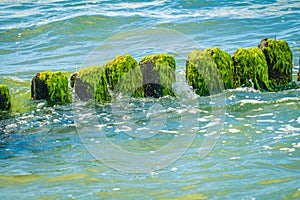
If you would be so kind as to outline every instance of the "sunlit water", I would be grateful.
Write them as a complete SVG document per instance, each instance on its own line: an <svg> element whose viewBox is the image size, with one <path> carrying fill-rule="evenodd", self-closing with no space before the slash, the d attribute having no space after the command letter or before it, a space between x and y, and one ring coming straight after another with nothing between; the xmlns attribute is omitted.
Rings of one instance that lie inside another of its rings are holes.
<svg viewBox="0 0 300 200"><path fill-rule="evenodd" d="M194 128L196 123L199 129L191 146L180 158L170 165L159 170L141 174L128 173L113 169L96 159L88 152L79 136L75 117L82 117L83 122L86 117L74 114L77 105L73 104L60 106L47 107L44 102L35 102L28 100L30 96L30 80L40 70L60 70L71 72L78 70L89 52L113 35L139 27L143 28L150 27L169 28L185 34L200 44L203 48L217 46L232 54L238 47L256 47L260 40L266 37L287 40L293 52L294 76L298 69L300 34L299 17L300 5L298 1L237 2L223 1L140 1L136 2L86 1L81 3L69 1L38 1L34 3L20 1L19 3L1 3L0 47L0 82L9 85L14 101L18 103L13 110L14 117L0 121L0 199L7 199L118 199L122 198L135 199L253 199L300 199L299 151L300 145L300 89L264 93L248 88L226 91L225 120L222 131L212 151L204 158L199 158L199 150L208 131L207 125L211 119L211 111L216 108L208 102L212 99L204 97L198 97L197 118L191 119L187 118L193 116L183 107L193 103L190 97L186 97L184 105L176 106L172 97L160 99L133 99L131 104L124 102L128 109L127 115L142 128L152 123L161 128L159 133L151 138L142 140L126 134L128 129L127 118L109 110L110 105L97 107L94 114L106 135L112 142L129 151L138 152L155 151L183 132L179 129L182 117L187 117L184 126ZM167 113L167 119L163 121L156 119L161 119L160 112ZM183 73L183 66L178 66L177 74ZM135 56L139 58L146 53L139 51ZM95 137L100 133L94 130ZM149 126L155 132L157 128Z"/></svg>

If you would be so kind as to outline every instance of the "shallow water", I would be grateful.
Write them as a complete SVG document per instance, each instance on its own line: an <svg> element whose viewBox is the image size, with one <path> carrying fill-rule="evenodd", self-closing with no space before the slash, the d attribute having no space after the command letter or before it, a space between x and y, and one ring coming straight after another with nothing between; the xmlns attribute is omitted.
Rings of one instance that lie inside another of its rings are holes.
<svg viewBox="0 0 300 200"><path fill-rule="evenodd" d="M209 137L210 130L208 125L212 120L211 116L217 105L211 104L211 98L197 97L196 111L188 106L195 104L195 100L187 95L179 105L175 98L149 99L133 99L131 103L123 102L120 107L100 106L91 115L76 114L77 104L49 107L43 102L30 102L30 79L40 70L60 70L71 72L78 70L83 64L85 59L93 49L115 34L123 35L135 28L157 27L179 31L194 40L203 48L217 46L232 54L238 47L256 47L260 40L266 37L287 40L293 52L294 76L298 69L300 34L299 17L300 3L296 1L281 1L241 1L237 2L225 1L138 1L132 2L110 1L87 1L83 2L65 1L45 1L10 3L0 3L0 40L1 44L0 55L0 83L8 84L15 99L14 117L0 121L0 199L101 199L105 198L114 199L126 198L139 199L300 199L299 173L300 123L300 89L263 93L250 88L231 90L224 92L226 99L222 116L225 120L215 145L211 152L203 158L199 157L200 148L205 138ZM78 126L79 117L84 126L98 129L90 129L89 136L96 140L100 130L113 142L120 147L133 152L155 151L192 128L198 128L193 142L184 154L173 163L161 169L141 174L129 173L111 168L91 155L86 147ZM128 108L127 116L137 124L141 134L159 131L156 135L150 138L142 139L129 135L134 127L120 110ZM143 51L131 50L137 59L152 51L147 48ZM184 76L182 65L179 60L177 74ZM96 125L89 120L93 117L98 120ZM178 87L180 91L186 88Z"/></svg>

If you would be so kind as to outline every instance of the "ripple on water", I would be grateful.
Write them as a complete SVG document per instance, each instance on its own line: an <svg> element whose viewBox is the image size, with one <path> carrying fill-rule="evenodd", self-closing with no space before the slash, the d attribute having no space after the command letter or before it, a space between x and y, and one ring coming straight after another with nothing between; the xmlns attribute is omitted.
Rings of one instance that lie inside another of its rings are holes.
<svg viewBox="0 0 300 200"><path fill-rule="evenodd" d="M299 0L269 2L213 1L138 1L126 2L109 0L80 2L68 1L59 1L27 3L0 3L2 15L0 26L1 42L0 58L2 67L0 67L0 82L10 86L14 100L18 105L14 107L15 117L0 121L0 199L14 199L19 197L27 199L49 199L53 198L66 199L100 199L104 198L113 199L131 198L168 199L300 199L299 179L299 146L300 104L299 89L274 93L270 92L261 92L252 88L241 88L226 91L226 120L220 138L207 157L199 159L199 150L211 124L211 107L209 98L199 98L199 109L189 109L190 100L197 98L192 94L184 97L185 107L179 108L172 106L152 110L148 116L144 115L145 107L141 109L127 106L138 113L133 119L131 114L117 116L117 122L107 110L97 113L97 117L102 120L100 124L93 124L97 131L107 131L108 138L129 150L144 151L159 148L181 133L176 127L183 116L200 115L189 120L184 127L198 131L194 142L185 154L168 168L142 175L124 173L111 169L91 156L84 147L77 133L71 108L67 106L48 107L42 102L30 103L30 81L34 74L41 70L50 70L77 71L85 56L99 44L116 33L123 32L138 27L155 27L170 28L186 34L197 42L204 48L217 46L232 54L237 48L256 46L261 39L267 37L287 40L293 52L294 63L298 63L299 53ZM125 123L129 120L139 121L138 132L154 131L152 126L145 127L149 121L144 118L160 116L155 110L166 111L171 115L168 126L159 130L158 140L152 139L147 142L127 135L133 127ZM186 59L181 57L178 69L183 71ZM82 120L88 124L90 115L82 115ZM139 57L149 53L148 49L137 53ZM180 90L187 89L180 83L175 86ZM298 67L294 67L293 71L296 75ZM140 105L148 104L141 100ZM28 103L28 107L24 107L24 102ZM200 126L195 126L194 121Z"/></svg>

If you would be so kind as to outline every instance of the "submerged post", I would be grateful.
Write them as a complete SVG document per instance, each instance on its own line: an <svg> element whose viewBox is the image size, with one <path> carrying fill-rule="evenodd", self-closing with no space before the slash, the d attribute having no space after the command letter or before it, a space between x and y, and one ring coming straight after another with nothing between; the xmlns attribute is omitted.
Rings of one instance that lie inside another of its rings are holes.
<svg viewBox="0 0 300 200"><path fill-rule="evenodd" d="M229 88L233 86L233 71L232 66L233 68L231 57L226 53L217 48L211 48L203 50L195 50L190 53L187 58L186 65L186 76L188 84L194 89L195 93L201 96L207 96L220 93L224 90L224 83L226 83L225 87Z"/></svg>
<svg viewBox="0 0 300 200"><path fill-rule="evenodd" d="M11 107L11 96L10 98L9 90L8 86L1 84L0 85L0 111L6 111L10 109Z"/></svg>
<svg viewBox="0 0 300 200"><path fill-rule="evenodd" d="M169 95L174 96L172 89L172 85L176 80L175 72L176 66L175 60L172 55L166 54L156 54L152 55L143 57L139 63L142 72L143 78L143 86L145 97L154 97L158 98L160 97Z"/></svg>
<svg viewBox="0 0 300 200"><path fill-rule="evenodd" d="M46 100L51 103L69 103L71 102L71 98L68 87L68 80L67 75L63 72L58 71L58 72L45 71L43 72L38 73L34 76L32 80L31 91L31 95L32 99L37 100Z"/></svg>
<svg viewBox="0 0 300 200"><path fill-rule="evenodd" d="M298 71L298 74L297 81L300 81L300 57L299 60L298 69L299 67Z"/></svg>
<svg viewBox="0 0 300 200"><path fill-rule="evenodd" d="M264 91L272 91L270 84L268 71L268 67L265 56L261 49L257 48L248 48L250 49L240 48L238 49L234 52L233 59L235 71L235 85L239 87L242 86L250 87L254 87L256 89Z"/></svg>
<svg viewBox="0 0 300 200"><path fill-rule="evenodd" d="M142 87L142 74L139 66L136 60L131 56L131 55L127 54L122 56L118 56L114 59L108 62L101 66L94 66L83 68L77 73L71 76L71 86L75 88L75 92L80 99L84 101L92 99L99 103L111 102L112 98L112 94L116 94L120 93L125 95L129 95L135 97L143 97L144 93Z"/></svg>
<svg viewBox="0 0 300 200"><path fill-rule="evenodd" d="M267 63L270 82L271 87L275 88L276 87L285 85L292 81L292 70L293 66L292 59L292 52L287 42L283 40L271 39L265 38L260 42L259 47L263 52L266 58Z"/></svg>

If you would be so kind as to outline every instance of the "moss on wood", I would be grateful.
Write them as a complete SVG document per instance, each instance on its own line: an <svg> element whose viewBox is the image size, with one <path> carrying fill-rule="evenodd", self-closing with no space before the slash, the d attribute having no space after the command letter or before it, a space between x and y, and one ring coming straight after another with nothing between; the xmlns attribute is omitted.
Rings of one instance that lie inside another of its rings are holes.
<svg viewBox="0 0 300 200"><path fill-rule="evenodd" d="M71 76L71 86L75 87L75 91L78 96L81 100L85 100L94 99L99 103L110 102L112 98L109 89L114 93L121 93L130 95L136 97L144 97L143 89L141 88L142 84L142 74L136 60L128 54L123 56L118 56L113 60L106 63L102 66L95 66L83 68L77 73Z"/></svg>
<svg viewBox="0 0 300 200"><path fill-rule="evenodd" d="M261 41L259 45L265 55L268 67L268 71L269 75L270 83L272 87L282 86L287 84L292 81L292 70L293 66L292 59L292 51L291 51L287 42L283 40L268 39L266 38Z"/></svg>
<svg viewBox="0 0 300 200"><path fill-rule="evenodd" d="M135 97L143 97L144 93L142 87L142 74L139 66L137 62L131 55L127 54L123 56L118 56L113 60L103 65L105 69L105 73L107 78L108 84L111 90L117 93L121 93L129 95Z"/></svg>
<svg viewBox="0 0 300 200"><path fill-rule="evenodd" d="M100 103L108 102L111 100L111 96L108 89L107 80L104 68L99 66L93 66L91 67L83 68L77 73L72 75L71 78L71 84L75 89L75 91L78 96L81 100L88 100L93 99Z"/></svg>
<svg viewBox="0 0 300 200"><path fill-rule="evenodd" d="M143 76L143 85L145 97L151 96L149 97L160 97L169 95L174 96L172 89L172 85L176 80L175 71L176 67L176 63L174 57L168 54L156 54L143 57L139 63Z"/></svg>
<svg viewBox="0 0 300 200"><path fill-rule="evenodd" d="M37 75L32 79L31 92L31 97L36 100L44 99L50 102L57 103L67 103L71 102L71 98L68 87L68 79L67 75L63 72L58 71L58 72L45 71L43 72L37 73Z"/></svg>
<svg viewBox="0 0 300 200"><path fill-rule="evenodd" d="M224 87L222 79L216 64L211 56L212 52L211 50L193 50L188 56L186 64L186 76L188 84L192 86L196 94L202 96L206 96L219 93L223 91Z"/></svg>
<svg viewBox="0 0 300 200"><path fill-rule="evenodd" d="M1 84L0 85L0 111L6 111L10 109L11 107L11 97L10 95L8 86Z"/></svg>
<svg viewBox="0 0 300 200"><path fill-rule="evenodd" d="M234 88L233 78L234 72L234 67L232 58L230 54L218 48L208 48L203 51L205 51L209 54L215 63L219 71L223 81L225 89L229 89Z"/></svg>
<svg viewBox="0 0 300 200"><path fill-rule="evenodd" d="M234 79L234 83L237 87L241 86L252 87L252 86L256 89L263 91L272 91L272 89L270 85L268 71L268 67L265 56L261 49L257 48L250 48L248 49L240 48L235 51L233 58L234 66L235 70Z"/></svg>

